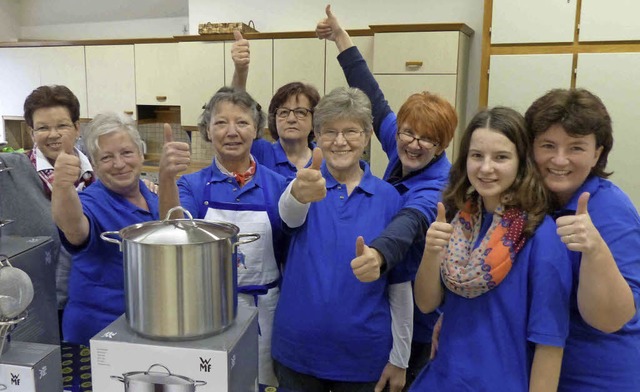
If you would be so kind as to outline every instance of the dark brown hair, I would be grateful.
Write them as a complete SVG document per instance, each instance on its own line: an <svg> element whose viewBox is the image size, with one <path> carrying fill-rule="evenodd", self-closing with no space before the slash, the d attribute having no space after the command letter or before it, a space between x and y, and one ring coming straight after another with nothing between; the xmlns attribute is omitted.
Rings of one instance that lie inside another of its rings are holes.
<svg viewBox="0 0 640 392"><path fill-rule="evenodd" d="M398 128L406 124L410 127L414 134L421 137L425 137L434 142L438 143L440 150L446 149L453 137L458 123L456 111L448 101L438 95L427 92L424 92L411 95L401 107L397 116L397 120Z"/></svg>
<svg viewBox="0 0 640 392"><path fill-rule="evenodd" d="M554 125L560 125L570 136L586 136L594 133L597 148L603 148L597 163L591 170L591 174L604 178L608 177L613 173L605 171L609 154L613 146L612 121L605 106L599 97L584 89L553 89L538 99L526 110L525 121L529 138L532 142L539 135L545 132Z"/></svg>
<svg viewBox="0 0 640 392"><path fill-rule="evenodd" d="M33 115L36 110L46 108L61 106L67 108L71 119L74 124L80 119L80 104L77 98L70 89L62 85L51 85L49 86L41 86L32 91L26 99L24 103L24 119L29 127L33 129Z"/></svg>
<svg viewBox="0 0 640 392"><path fill-rule="evenodd" d="M287 101L290 97L302 95L306 97L309 101L310 105L309 109L313 110L320 100L320 96L318 90L314 87L312 85L299 82L293 82L284 85L277 90L270 102L268 110L268 128L271 135L274 140L278 140L279 136L277 130L275 113L278 108ZM308 142L311 142L314 138L314 133L312 128L308 137Z"/></svg>
<svg viewBox="0 0 640 392"><path fill-rule="evenodd" d="M458 156L451 168L448 186L444 193L443 198L449 214L453 212L448 210L464 210L467 202L471 201L473 210L478 207L478 193L473 189L467 173L467 162L472 134L478 129L485 128L500 133L509 139L515 146L519 161L518 170L515 181L502 195L502 203L506 209L516 207L528 213L528 221L524 231L530 236L543 219L548 205L548 197L540 175L533 158L531 143L526 134L523 117L515 110L505 107L495 107L480 111L472 119L462 135Z"/></svg>

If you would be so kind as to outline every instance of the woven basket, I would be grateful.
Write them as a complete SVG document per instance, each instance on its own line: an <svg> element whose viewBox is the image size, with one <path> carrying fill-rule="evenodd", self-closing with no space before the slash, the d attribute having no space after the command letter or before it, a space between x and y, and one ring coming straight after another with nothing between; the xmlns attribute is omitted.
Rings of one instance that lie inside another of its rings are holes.
<svg viewBox="0 0 640 392"><path fill-rule="evenodd" d="M198 32L200 35L217 34L232 34L234 30L238 30L242 33L253 32L258 32L255 28L254 22L251 20L246 24L242 22L222 23L212 23L210 22L202 24L199 24Z"/></svg>

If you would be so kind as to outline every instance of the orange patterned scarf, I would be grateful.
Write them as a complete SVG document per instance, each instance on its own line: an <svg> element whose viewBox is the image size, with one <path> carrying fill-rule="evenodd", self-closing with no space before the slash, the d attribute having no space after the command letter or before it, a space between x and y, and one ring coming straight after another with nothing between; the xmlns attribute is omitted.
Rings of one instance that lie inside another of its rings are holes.
<svg viewBox="0 0 640 392"><path fill-rule="evenodd" d="M505 211L501 204L495 209L491 225L477 248L473 249L479 235L481 227L481 206L475 214L469 213L472 204L468 203L464 211L459 211L452 220L453 232L447 248L445 259L441 265L441 276L446 287L454 293L467 298L474 298L485 293L500 284L510 271L518 253L524 245L527 239L523 231L527 221L527 213L514 207Z"/></svg>

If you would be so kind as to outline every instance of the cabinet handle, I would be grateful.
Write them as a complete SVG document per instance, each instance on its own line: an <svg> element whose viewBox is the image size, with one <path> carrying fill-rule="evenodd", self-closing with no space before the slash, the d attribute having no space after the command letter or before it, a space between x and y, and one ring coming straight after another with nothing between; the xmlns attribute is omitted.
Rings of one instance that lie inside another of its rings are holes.
<svg viewBox="0 0 640 392"><path fill-rule="evenodd" d="M163 102L167 100L167 96L156 96L156 100L160 102Z"/></svg>
<svg viewBox="0 0 640 392"><path fill-rule="evenodd" d="M125 111L124 110L124 114L129 115L133 115L133 111L127 111L129 110Z"/></svg>
<svg viewBox="0 0 640 392"><path fill-rule="evenodd" d="M419 68L423 66L423 62L421 61L407 61L406 60L405 65L407 68Z"/></svg>

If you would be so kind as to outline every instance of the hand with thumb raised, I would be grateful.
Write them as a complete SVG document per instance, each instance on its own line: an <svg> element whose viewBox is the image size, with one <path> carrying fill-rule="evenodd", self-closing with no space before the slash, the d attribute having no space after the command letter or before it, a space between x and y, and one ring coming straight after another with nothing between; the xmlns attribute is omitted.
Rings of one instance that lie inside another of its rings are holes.
<svg viewBox="0 0 640 392"><path fill-rule="evenodd" d="M590 197L589 192L584 192L579 197L577 203L576 211L574 215L568 215L559 217L556 221L557 229L557 233L566 245L569 250L586 253L596 249L602 244L603 240L597 229L592 223L588 209L588 204Z"/></svg>
<svg viewBox="0 0 640 392"><path fill-rule="evenodd" d="M308 203L318 201L324 199L326 196L326 182L320 170L323 158L322 150L316 146L313 151L311 165L307 168L302 169L298 171L295 179L292 185L291 194L295 199L301 203Z"/></svg>
<svg viewBox="0 0 640 392"><path fill-rule="evenodd" d="M326 17L318 22L316 29L316 34L319 39L326 39L331 41L335 41L337 36L344 32L337 19L333 14L331 10L331 5L327 5L325 9Z"/></svg>
<svg viewBox="0 0 640 392"><path fill-rule="evenodd" d="M244 39L240 31L235 30L233 31L234 37L234 41L231 48L231 56L236 70L240 71L248 69L250 61L250 48L248 40Z"/></svg>
<svg viewBox="0 0 640 392"><path fill-rule="evenodd" d="M447 247L453 231L453 226L446 221L446 211L443 203L438 201L437 208L437 215L435 221L430 226L426 235L426 243L425 252L430 251L428 252L440 253Z"/></svg>
<svg viewBox="0 0 640 392"><path fill-rule="evenodd" d="M81 162L79 157L76 155L72 146L66 150L59 153L54 164L54 180L53 187L59 188L71 186L71 187L75 188L75 183L79 178L81 174Z"/></svg>
<svg viewBox="0 0 640 392"><path fill-rule="evenodd" d="M164 143L159 165L159 170L160 178L166 178L170 180L174 179L176 175L187 170L190 163L190 148L188 143L173 141L173 132L171 127L169 124L165 123L163 127L164 135Z"/></svg>
<svg viewBox="0 0 640 392"><path fill-rule="evenodd" d="M356 238L356 257L351 262L351 267L356 278L362 282L371 282L377 280L380 276L381 267L383 262L383 257L376 249L370 248L366 245L362 236Z"/></svg>

